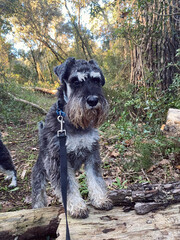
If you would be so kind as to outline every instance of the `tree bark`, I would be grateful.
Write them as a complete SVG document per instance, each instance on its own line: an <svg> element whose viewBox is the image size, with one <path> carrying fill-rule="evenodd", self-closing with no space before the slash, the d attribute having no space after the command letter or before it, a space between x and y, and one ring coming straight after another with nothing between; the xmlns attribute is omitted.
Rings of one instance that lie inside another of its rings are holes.
<svg viewBox="0 0 180 240"><path fill-rule="evenodd" d="M138 44L134 46L131 52L131 83L138 87L143 86L150 86L159 87L162 89L168 89L172 82L176 68L173 64L177 63L176 52L179 46L178 39L179 29L178 0L169 1L159 0L152 0L154 1L147 2L142 5L139 11L139 23L140 30Z"/></svg>
<svg viewBox="0 0 180 240"><path fill-rule="evenodd" d="M169 205L172 204L176 203L180 203L180 182L175 182L177 183L159 184L151 184L147 183L143 184L136 184L127 189L123 189L112 191L110 192L109 196L112 200L114 205L117 206L125 206L124 211L128 211L134 209L135 209L136 213L139 214L145 214L153 210L155 210L165 208ZM139 204L141 203L142 205Z"/></svg>

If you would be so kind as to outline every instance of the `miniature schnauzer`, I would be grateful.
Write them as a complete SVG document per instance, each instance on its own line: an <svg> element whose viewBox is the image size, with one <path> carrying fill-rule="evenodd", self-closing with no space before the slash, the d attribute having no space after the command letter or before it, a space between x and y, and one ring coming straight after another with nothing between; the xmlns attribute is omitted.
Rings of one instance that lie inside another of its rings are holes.
<svg viewBox="0 0 180 240"><path fill-rule="evenodd" d="M16 187L17 185L16 171L14 166L13 163L10 153L7 148L3 143L1 139L0 139L0 171L7 175L6 180L12 179L11 183L10 183L9 187ZM1 134L0 133L0 138L1 138Z"/></svg>
<svg viewBox="0 0 180 240"><path fill-rule="evenodd" d="M80 194L78 184L75 178L75 172L80 169L81 165L84 164L85 168L90 200L93 206L98 209L107 210L112 209L112 202L108 197L105 182L102 177L100 166L101 162L98 143L99 137L97 127L102 124L106 117L108 112L108 104L102 92L102 87L105 83L105 79L101 70L94 60L87 61L83 60L77 60L74 58L69 58L62 64L54 68L54 71L61 81L61 86L58 90L58 101L51 108L46 117L44 125L41 124L39 133L40 145L40 152L36 163L33 168L32 175L32 204L33 208L38 208L47 206L45 187L47 181L49 180L54 191L57 197L61 200L60 174L59 143L57 135L59 128L59 124L56 111L59 103L66 115L64 119L67 138L66 142L68 166L68 177L67 208L68 212L72 217L79 218L86 218L88 215L88 210L86 205Z"/></svg>

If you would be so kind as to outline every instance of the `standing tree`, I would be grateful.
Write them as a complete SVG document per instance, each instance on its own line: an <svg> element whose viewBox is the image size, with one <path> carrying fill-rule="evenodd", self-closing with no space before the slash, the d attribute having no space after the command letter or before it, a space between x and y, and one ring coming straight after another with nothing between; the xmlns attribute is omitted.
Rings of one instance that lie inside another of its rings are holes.
<svg viewBox="0 0 180 240"><path fill-rule="evenodd" d="M134 32L136 36L136 44L131 41L132 48L131 53L131 82L138 87L142 85L147 86L156 86L163 90L167 89L171 84L176 70L174 65L177 61L176 56L176 52L179 46L178 43L178 38L180 18L178 14L179 8L178 4L178 0L153 0L149 1L139 0L136 9L136 15L134 27Z"/></svg>
<svg viewBox="0 0 180 240"><path fill-rule="evenodd" d="M19 39L24 41L27 46L31 48L33 45L37 48L42 45L49 49L53 54L58 61L62 62L67 57L67 53L69 48L69 42L67 36L64 32L66 32L66 25L63 17L61 11L61 0L45 0L47 1L42 0L38 1L36 0L32 1L28 0L19 0L19 4L11 21L13 24L17 35L19 35ZM59 30L60 29L63 31L59 32Z"/></svg>
<svg viewBox="0 0 180 240"><path fill-rule="evenodd" d="M78 0L68 1L66 0L64 1L65 7L69 16L75 41L74 44L75 50L77 57L81 58L85 58L87 60L93 58L93 54L92 43L90 38L90 34L88 34L88 32L86 28L82 26L81 21L81 11L82 9L87 7L90 1L88 0L84 1ZM76 10L74 11L72 11L68 5L68 2L70 2L73 7L73 10Z"/></svg>

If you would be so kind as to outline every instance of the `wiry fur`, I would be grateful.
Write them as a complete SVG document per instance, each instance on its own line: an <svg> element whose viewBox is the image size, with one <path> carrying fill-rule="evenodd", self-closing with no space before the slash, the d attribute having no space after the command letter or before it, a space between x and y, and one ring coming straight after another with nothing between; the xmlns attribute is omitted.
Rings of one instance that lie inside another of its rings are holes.
<svg viewBox="0 0 180 240"><path fill-rule="evenodd" d="M7 175L6 178L6 180L12 179L11 183L10 183L9 187L13 187L17 186L16 170L15 169L10 153L7 148L3 143L1 139L0 140L0 171ZM1 138L1 134L0 136Z"/></svg>
<svg viewBox="0 0 180 240"><path fill-rule="evenodd" d="M84 102L83 97L73 98L75 97L70 97L69 101L68 102L65 107L65 111L70 119L72 124L77 128L80 127L84 129L91 125L91 126L95 127L99 127L104 121L107 115L108 110L108 106L107 101L103 98L105 97L99 97L100 100L101 98L101 102L99 102L95 108L89 108L86 106L84 106Z"/></svg>
<svg viewBox="0 0 180 240"><path fill-rule="evenodd" d="M88 216L88 210L85 203L80 194L78 184L75 178L75 173L84 163L86 172L89 195L92 203L96 208L108 210L112 208L112 204L107 195L105 183L102 177L100 166L101 162L98 143L99 137L96 127L102 123L107 115L108 107L107 101L102 92L102 86L105 82L104 77L96 62L92 60L88 62L84 60L76 60L73 58L69 58L61 65L55 68L55 72L61 80L61 86L58 93L58 102L53 105L47 115L44 124L39 126L40 150L38 158L32 172L32 207L37 208L47 206L45 187L47 181L50 181L52 187L56 195L61 199L60 176L59 141L57 137L57 132L60 128L56 111L59 104L66 114L65 121L65 127L67 135L66 148L67 146L68 174L68 184L67 207L70 216L83 218Z"/></svg>

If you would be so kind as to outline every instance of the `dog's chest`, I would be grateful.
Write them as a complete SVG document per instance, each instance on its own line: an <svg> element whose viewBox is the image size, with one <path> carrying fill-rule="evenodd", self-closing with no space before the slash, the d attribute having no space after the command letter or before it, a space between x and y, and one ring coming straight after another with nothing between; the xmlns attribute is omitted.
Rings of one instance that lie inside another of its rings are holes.
<svg viewBox="0 0 180 240"><path fill-rule="evenodd" d="M80 134L68 134L67 137L66 145L67 147L67 151L68 153L72 152L77 153L82 150L85 149L89 151L91 151L93 146L99 139L99 135L97 130L93 130L91 131L86 133Z"/></svg>

